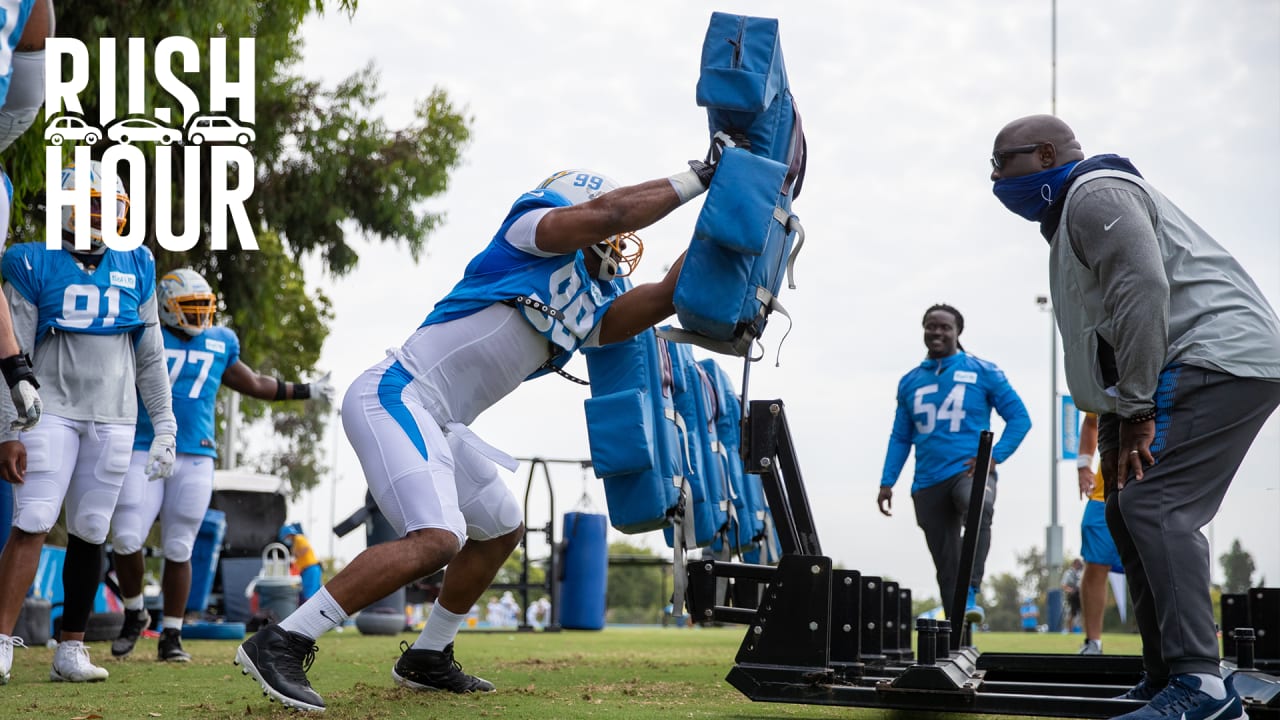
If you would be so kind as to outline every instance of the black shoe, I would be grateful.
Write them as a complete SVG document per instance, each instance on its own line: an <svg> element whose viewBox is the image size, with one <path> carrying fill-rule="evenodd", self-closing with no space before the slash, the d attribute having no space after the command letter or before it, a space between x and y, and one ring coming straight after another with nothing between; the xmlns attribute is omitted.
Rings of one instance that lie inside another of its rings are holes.
<svg viewBox="0 0 1280 720"><path fill-rule="evenodd" d="M135 645L141 634L151 623L151 617L148 611L144 609L137 610L125 610L124 615L124 620L118 637L112 642L111 653L114 657L124 657L134 650Z"/></svg>
<svg viewBox="0 0 1280 720"><path fill-rule="evenodd" d="M250 674L262 686L264 694L288 707L303 710L323 711L325 707L324 700L312 689L305 672L310 668L318 649L313 640L301 634L283 630L277 625L273 624L259 631L247 640L238 648L234 662L242 667L242 674Z"/></svg>
<svg viewBox="0 0 1280 720"><path fill-rule="evenodd" d="M184 651L181 642L181 630L176 628L164 628L158 644L158 656L160 660L172 662L189 662L191 658L190 654Z"/></svg>
<svg viewBox="0 0 1280 720"><path fill-rule="evenodd" d="M413 649L407 642L401 641L402 655L394 667L392 674L395 681L399 686L420 690L446 690L456 693L483 692L495 692L495 686L489 681L464 673L453 655L453 642L440 651Z"/></svg>

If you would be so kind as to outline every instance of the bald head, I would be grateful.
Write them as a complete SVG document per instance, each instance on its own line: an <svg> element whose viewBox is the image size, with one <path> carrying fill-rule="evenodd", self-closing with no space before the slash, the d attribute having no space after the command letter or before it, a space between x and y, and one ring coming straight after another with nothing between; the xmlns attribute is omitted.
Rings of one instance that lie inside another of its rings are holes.
<svg viewBox="0 0 1280 720"><path fill-rule="evenodd" d="M1071 128L1059 118L1052 115L1041 114L1023 117L1008 123L997 135L993 144L993 149L1012 147L1040 143L1048 143L1052 145L1054 153L1053 167L1084 159L1084 153Z"/></svg>

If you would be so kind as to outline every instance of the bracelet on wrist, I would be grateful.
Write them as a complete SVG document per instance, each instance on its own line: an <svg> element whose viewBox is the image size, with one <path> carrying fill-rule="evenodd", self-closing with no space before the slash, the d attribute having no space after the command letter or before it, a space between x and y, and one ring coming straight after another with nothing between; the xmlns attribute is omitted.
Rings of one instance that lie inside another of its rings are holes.
<svg viewBox="0 0 1280 720"><path fill-rule="evenodd" d="M1153 408L1125 418L1125 422L1129 424L1141 424L1155 419L1156 415L1156 408Z"/></svg>
<svg viewBox="0 0 1280 720"><path fill-rule="evenodd" d="M1079 469L1092 468L1092 454L1088 455L1077 455L1076 462L1076 467Z"/></svg>

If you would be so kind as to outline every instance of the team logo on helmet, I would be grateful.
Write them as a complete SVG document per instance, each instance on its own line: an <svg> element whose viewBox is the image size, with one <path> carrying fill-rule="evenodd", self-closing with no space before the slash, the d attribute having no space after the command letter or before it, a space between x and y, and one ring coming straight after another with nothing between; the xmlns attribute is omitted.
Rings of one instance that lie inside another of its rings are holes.
<svg viewBox="0 0 1280 720"><path fill-rule="evenodd" d="M217 301L210 285L199 273L187 268L180 268L165 274L157 284L158 313L162 323L171 328L181 330L192 336L199 335L206 329L212 326Z"/></svg>

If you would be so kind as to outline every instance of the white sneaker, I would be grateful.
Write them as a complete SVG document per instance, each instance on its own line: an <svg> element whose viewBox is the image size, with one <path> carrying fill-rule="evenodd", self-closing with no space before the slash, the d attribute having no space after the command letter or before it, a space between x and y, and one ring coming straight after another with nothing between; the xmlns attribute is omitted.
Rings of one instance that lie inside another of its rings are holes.
<svg viewBox="0 0 1280 720"><path fill-rule="evenodd" d="M1101 655L1103 654L1100 642L1092 640L1086 640L1083 644L1078 653L1080 655Z"/></svg>
<svg viewBox="0 0 1280 720"><path fill-rule="evenodd" d="M7 684L10 678L10 672L12 665L14 647L25 647L25 642L21 637L0 635L0 685Z"/></svg>
<svg viewBox="0 0 1280 720"><path fill-rule="evenodd" d="M109 672L104 668L93 665L90 660L88 648L80 641L68 641L59 643L55 651L50 674L50 681L83 682L92 682L105 680L109 676Z"/></svg>

